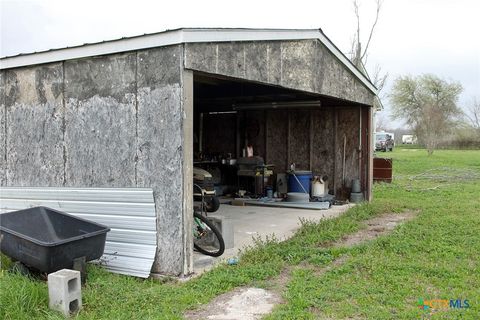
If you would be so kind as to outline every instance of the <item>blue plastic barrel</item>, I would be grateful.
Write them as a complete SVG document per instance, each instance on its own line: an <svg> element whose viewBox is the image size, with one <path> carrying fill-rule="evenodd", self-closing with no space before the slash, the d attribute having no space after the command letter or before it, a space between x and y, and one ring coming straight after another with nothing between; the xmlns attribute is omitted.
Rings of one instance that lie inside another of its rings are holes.
<svg viewBox="0 0 480 320"><path fill-rule="evenodd" d="M298 182L297 179L291 174L289 174L288 179L288 192L298 192L305 193L304 189L309 193L310 193L311 185L311 180L313 176L311 171L296 171L295 174L298 179ZM301 185L299 183L300 181Z"/></svg>

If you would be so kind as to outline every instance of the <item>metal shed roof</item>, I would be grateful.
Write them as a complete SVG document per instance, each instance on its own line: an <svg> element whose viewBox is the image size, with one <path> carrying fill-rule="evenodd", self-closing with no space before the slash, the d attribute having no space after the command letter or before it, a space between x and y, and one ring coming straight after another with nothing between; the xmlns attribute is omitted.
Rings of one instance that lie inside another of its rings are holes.
<svg viewBox="0 0 480 320"><path fill-rule="evenodd" d="M53 62L87 57L117 53L184 43L215 42L254 41L295 40L317 39L331 51L372 93L377 94L377 89L363 73L355 67L352 63L333 43L320 29L242 29L236 28L232 29L226 28L182 28L162 32L95 43L63 48L4 57L0 58L0 69L6 69Z"/></svg>

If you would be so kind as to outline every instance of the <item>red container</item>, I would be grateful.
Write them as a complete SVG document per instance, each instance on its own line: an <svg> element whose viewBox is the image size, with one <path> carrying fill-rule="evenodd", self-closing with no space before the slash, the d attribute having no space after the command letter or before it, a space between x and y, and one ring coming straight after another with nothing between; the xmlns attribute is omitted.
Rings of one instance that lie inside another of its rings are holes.
<svg viewBox="0 0 480 320"><path fill-rule="evenodd" d="M390 158L374 158L373 161L373 181L376 182L385 182L390 183L392 182L393 172L393 160Z"/></svg>

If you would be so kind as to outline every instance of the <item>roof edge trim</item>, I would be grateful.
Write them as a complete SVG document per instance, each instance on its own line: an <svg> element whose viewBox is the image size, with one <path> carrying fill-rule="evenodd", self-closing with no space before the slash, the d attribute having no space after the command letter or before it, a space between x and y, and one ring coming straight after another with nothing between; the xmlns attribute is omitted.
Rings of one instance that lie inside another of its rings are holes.
<svg viewBox="0 0 480 320"><path fill-rule="evenodd" d="M63 61L125 52L185 43L216 42L257 41L296 40L318 39L322 43L373 93L377 95L377 90L367 77L355 67L352 63L323 33L320 29L239 29L217 28L208 29L198 28L187 28L164 31L157 33L77 46L32 53L0 58L0 70Z"/></svg>

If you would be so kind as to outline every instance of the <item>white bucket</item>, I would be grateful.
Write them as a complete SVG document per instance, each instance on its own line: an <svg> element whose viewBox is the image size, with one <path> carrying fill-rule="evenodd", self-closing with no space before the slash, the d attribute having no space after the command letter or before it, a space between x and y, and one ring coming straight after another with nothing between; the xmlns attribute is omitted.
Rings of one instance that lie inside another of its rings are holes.
<svg viewBox="0 0 480 320"><path fill-rule="evenodd" d="M312 183L312 197L321 197L325 196L326 183L321 179L319 180L314 180Z"/></svg>

